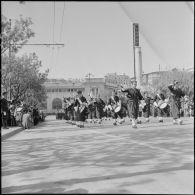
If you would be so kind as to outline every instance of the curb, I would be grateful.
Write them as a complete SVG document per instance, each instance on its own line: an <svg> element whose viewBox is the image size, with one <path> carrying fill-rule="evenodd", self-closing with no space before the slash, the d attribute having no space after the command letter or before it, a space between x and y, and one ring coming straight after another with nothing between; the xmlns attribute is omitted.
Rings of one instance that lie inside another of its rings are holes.
<svg viewBox="0 0 195 195"><path fill-rule="evenodd" d="M13 130L13 131L3 135L2 137L1 135L1 141L3 141L18 133L26 129L22 128L24 127L19 127L15 130Z"/></svg>

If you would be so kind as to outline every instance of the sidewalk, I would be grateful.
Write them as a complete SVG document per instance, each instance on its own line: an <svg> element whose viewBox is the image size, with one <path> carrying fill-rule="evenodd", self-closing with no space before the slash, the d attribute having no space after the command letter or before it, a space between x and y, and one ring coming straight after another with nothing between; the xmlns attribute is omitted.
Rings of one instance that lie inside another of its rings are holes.
<svg viewBox="0 0 195 195"><path fill-rule="evenodd" d="M3 141L20 132L26 129L23 129L23 127L15 126L13 127L9 127L9 129L2 129L1 127L1 141ZM47 120L55 120L55 116L50 116L52 117L47 117Z"/></svg>
<svg viewBox="0 0 195 195"><path fill-rule="evenodd" d="M14 127L9 127L9 129L2 129L1 127L1 141L5 141L3 140L7 139L12 136L24 130L23 127L20 127L16 126Z"/></svg>

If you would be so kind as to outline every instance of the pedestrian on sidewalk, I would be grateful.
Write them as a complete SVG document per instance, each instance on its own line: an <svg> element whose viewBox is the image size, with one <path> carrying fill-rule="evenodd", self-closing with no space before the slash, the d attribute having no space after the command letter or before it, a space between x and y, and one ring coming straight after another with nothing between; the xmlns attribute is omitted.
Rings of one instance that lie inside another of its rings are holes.
<svg viewBox="0 0 195 195"><path fill-rule="evenodd" d="M30 129L32 126L32 122L30 110L26 110L26 108L23 112L22 121L22 125L24 129Z"/></svg>
<svg viewBox="0 0 195 195"><path fill-rule="evenodd" d="M10 114L11 126L16 126L16 121L14 116L15 108L15 107L12 103L10 106Z"/></svg>

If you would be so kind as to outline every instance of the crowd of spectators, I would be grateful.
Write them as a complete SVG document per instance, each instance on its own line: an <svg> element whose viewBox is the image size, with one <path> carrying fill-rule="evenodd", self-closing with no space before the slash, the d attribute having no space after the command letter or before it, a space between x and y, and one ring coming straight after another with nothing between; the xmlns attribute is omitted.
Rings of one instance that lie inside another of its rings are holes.
<svg viewBox="0 0 195 195"><path fill-rule="evenodd" d="M7 99L7 92L3 92L1 100L1 117L2 121L1 125L3 129L7 129L10 127L15 127L17 126L25 128L23 129L28 129L32 127L33 126L35 126L40 122L44 121L46 116L44 112L38 109L38 108L35 104L33 105L28 105L24 103L26 102L21 102L17 101L17 103L15 100L9 101Z"/></svg>

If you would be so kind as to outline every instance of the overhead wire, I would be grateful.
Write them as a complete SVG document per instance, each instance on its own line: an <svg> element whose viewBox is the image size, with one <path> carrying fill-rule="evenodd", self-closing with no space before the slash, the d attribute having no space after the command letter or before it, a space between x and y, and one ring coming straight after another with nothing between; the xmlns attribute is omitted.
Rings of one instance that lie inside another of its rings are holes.
<svg viewBox="0 0 195 195"><path fill-rule="evenodd" d="M55 2L54 0L53 9L53 30L52 28L53 32L53 36L52 39L53 37L52 43L54 44L55 30ZM51 66L53 69L54 65L54 46L52 46L52 58L51 63L52 61L52 66Z"/></svg>
<svg viewBox="0 0 195 195"><path fill-rule="evenodd" d="M61 42L61 38L63 30L63 22L64 18L65 6L65 0L64 2L63 9L61 22L60 35L59 42ZM58 46L57 51L57 60L56 65L58 65L59 51L60 48Z"/></svg>

